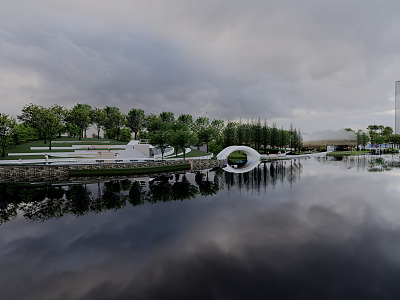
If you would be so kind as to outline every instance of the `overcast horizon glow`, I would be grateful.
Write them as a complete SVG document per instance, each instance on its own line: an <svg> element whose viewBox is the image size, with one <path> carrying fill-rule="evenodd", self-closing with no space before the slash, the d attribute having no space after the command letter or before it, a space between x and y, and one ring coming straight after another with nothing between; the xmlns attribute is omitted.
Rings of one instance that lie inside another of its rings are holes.
<svg viewBox="0 0 400 300"><path fill-rule="evenodd" d="M15 115L19 114L23 106L31 102L46 106L56 104L71 107L77 103L86 103L96 107L118 106L124 113L133 107L143 109L146 114L172 111L177 116L183 113L227 120L247 120L258 117L288 128L291 123L304 132L344 128L365 129L370 123L394 127L394 82L400 79L398 72L400 45L398 37L400 3L396 1L327 1L307 0L300 3L293 1L255 1L133 0L100 1L86 0L79 2L42 0L38 1L15 0L5 1L0 12L0 95L3 105L0 112Z"/></svg>

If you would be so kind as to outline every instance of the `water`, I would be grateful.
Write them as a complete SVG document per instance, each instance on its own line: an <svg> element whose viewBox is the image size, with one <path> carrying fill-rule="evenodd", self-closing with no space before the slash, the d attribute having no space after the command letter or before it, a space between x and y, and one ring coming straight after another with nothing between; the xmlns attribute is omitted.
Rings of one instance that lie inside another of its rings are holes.
<svg viewBox="0 0 400 300"><path fill-rule="evenodd" d="M24 186L0 185L0 269L1 299L268 299L397 299L400 291L397 281L400 274L400 169L395 165L365 158L334 161L311 159L294 162L267 163L246 174L228 174L221 170L157 178L149 182L147 178L63 186Z"/></svg>

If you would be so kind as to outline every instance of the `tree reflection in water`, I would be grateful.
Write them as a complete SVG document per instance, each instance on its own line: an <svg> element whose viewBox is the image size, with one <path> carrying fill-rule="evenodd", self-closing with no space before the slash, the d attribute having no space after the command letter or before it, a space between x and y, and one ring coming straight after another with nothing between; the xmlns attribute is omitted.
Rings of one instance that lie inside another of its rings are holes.
<svg viewBox="0 0 400 300"><path fill-rule="evenodd" d="M241 193L244 190L248 192L251 191L259 194L263 191L270 187L270 188L274 189L278 183L282 184L288 181L291 185L300 179L302 171L302 164L300 160L292 160L290 161L278 161L270 163L261 163L250 172L244 173L225 173L225 184L228 190L235 185Z"/></svg>
<svg viewBox="0 0 400 300"><path fill-rule="evenodd" d="M241 193L243 189L260 193L270 188L274 188L277 183L282 183L286 181L292 184L298 180L302 170L300 162L276 162L272 163L262 163L252 171L242 174L227 173L220 169L199 171L194 173L158 176L152 180L147 179L148 183L134 179L113 180L108 182L88 183L84 184L56 185L43 184L43 185L0 184L0 224L16 219L19 211L27 220L40 221L60 218L67 215L80 216L91 213L98 213L109 210L118 210L129 204L134 206L152 203L191 199L200 196L205 197L215 195L222 189L236 187Z"/></svg>

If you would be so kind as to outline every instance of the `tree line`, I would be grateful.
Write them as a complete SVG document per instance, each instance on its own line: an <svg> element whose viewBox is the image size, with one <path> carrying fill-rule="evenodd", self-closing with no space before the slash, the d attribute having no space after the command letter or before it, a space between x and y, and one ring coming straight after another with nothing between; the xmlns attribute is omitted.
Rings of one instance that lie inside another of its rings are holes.
<svg viewBox="0 0 400 300"><path fill-rule="evenodd" d="M142 109L133 108L125 114L118 107L108 106L101 108L79 103L69 109L57 104L47 107L30 103L23 107L20 115L14 117L0 112L0 139L3 158L5 155L6 149L29 141L43 139L51 151L53 139L65 135L69 137L76 137L80 140L87 136L87 130L92 126L96 129L98 139L102 130L105 138L123 141L130 141L133 133L135 139L148 139L152 145L159 148L163 157L166 149L171 146L177 149L182 149L185 157L185 149L192 146L200 147L205 144L207 152L217 153L225 147L233 145L246 145L254 148L260 152L265 152L269 149L289 147L293 149L300 149L302 142L300 130L296 130L291 124L290 130L279 129L274 122L271 127L267 125L267 120L261 122L260 118L246 122L237 122L229 121L225 125L223 120L217 119L211 120L206 117L198 117L195 121L190 114L181 114L176 119L173 112L163 112L158 115L145 113Z"/></svg>
<svg viewBox="0 0 400 300"><path fill-rule="evenodd" d="M376 125L374 124L367 126L368 134L360 130L356 133L357 143L360 147L365 148L369 141L373 144L379 145L387 143L391 143L391 144L400 146L400 134L394 134L391 126ZM345 128L346 131L354 131L349 128Z"/></svg>

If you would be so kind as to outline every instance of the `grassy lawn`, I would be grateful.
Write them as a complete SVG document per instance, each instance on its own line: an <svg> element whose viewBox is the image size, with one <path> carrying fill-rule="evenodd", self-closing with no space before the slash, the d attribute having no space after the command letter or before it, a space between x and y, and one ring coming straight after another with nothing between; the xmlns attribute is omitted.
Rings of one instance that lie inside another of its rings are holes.
<svg viewBox="0 0 400 300"><path fill-rule="evenodd" d="M247 159L247 155L239 151L235 151L231 153L228 157L228 159L233 160L243 160Z"/></svg>
<svg viewBox="0 0 400 300"><path fill-rule="evenodd" d="M357 155L361 155L369 153L369 151L339 151L335 152L331 152L327 153L327 156L336 157L353 156Z"/></svg>
<svg viewBox="0 0 400 300"><path fill-rule="evenodd" d="M99 176L101 176L136 175L149 174L160 173L190 170L190 163L184 163L182 164L167 166L142 167L130 168L106 169L76 170L70 170L69 175L73 177Z"/></svg>
<svg viewBox="0 0 400 300"><path fill-rule="evenodd" d="M193 157L204 156L211 155L211 153L206 153L208 152L198 150L196 149L192 149L188 154L187 152L185 158L189 158ZM182 155L174 156L176 155L170 156L168 157L172 158L176 157L180 158L183 158L183 153ZM181 151L178 151L178 153L181 153Z"/></svg>

